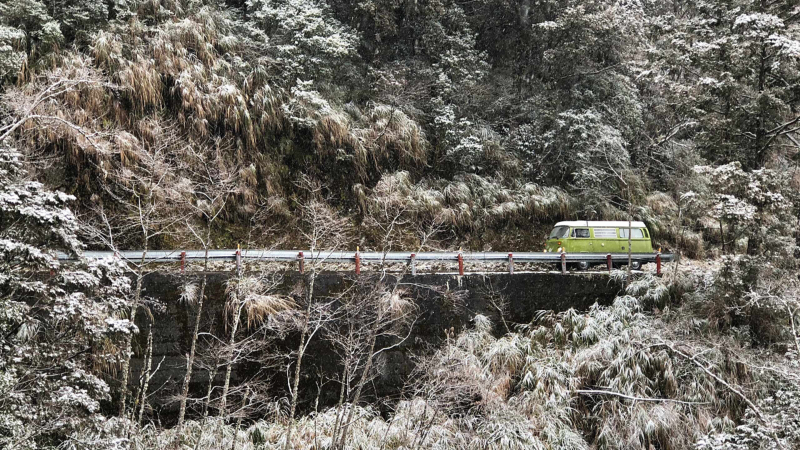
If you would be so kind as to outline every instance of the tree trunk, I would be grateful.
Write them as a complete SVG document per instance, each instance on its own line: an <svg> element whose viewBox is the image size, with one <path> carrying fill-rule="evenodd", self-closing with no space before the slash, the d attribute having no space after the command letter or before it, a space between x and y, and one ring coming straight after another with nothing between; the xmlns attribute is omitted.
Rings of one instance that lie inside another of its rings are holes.
<svg viewBox="0 0 800 450"><path fill-rule="evenodd" d="M219 416L223 419L225 414L227 397L229 390L233 361L229 360L226 367L226 371L220 405ZM238 294L237 292L237 303L235 311L229 343L230 349L232 351L235 344L235 336L239 325L241 310L239 309Z"/></svg>
<svg viewBox="0 0 800 450"><path fill-rule="evenodd" d="M767 148L770 144L771 139L767 141L767 131L765 125L765 112L759 108L758 113L758 122L754 140L755 148L751 164L751 169L754 169L765 164L768 152ZM758 90L759 94L764 92L767 73L769 69L767 62L767 48L766 43L762 39L761 43L760 60L758 78ZM763 142L766 140L766 144Z"/></svg>
<svg viewBox="0 0 800 450"><path fill-rule="evenodd" d="M208 247L206 247L204 261L204 272L202 278L200 291L198 299L198 305L194 328L187 365L186 373L184 378L182 392L180 402L180 407L178 419L178 429L184 424L189 386L191 379L195 357L196 347L203 306L205 290L207 282L208 258Z"/></svg>
<svg viewBox="0 0 800 450"><path fill-rule="evenodd" d="M286 438L285 449L289 450L293 429L293 422L297 404L299 381L301 370L301 366L304 353L311 311L311 307L316 271L312 268L308 281L306 292L307 307L303 327L301 331L301 336L293 382L293 386L291 394L292 398L291 400L289 420L287 427L287 434Z"/></svg>
<svg viewBox="0 0 800 450"><path fill-rule="evenodd" d="M212 392L213 388L213 382L217 373L218 357L215 361L213 369L209 369L209 377L208 381L207 394L204 402L203 409L203 418L205 419L207 416Z"/></svg>
<svg viewBox="0 0 800 450"><path fill-rule="evenodd" d="M348 356L345 361L342 373L340 393L338 402L337 415L332 434L332 441L335 442L338 440L338 434L344 414L342 410L346 396L346 392L348 395L347 387L349 383L350 357Z"/></svg>
<svg viewBox="0 0 800 450"><path fill-rule="evenodd" d="M125 418L125 406L127 397L130 366L130 362L132 355L132 334L128 333L125 338L123 358L121 371L122 371L121 389L119 409L119 417ZM135 323L135 317L141 295L143 276L143 269L147 252L147 240L144 240L145 248L142 254L139 267L137 269L137 277L134 300L134 304L131 306L130 319L132 323Z"/></svg>
<svg viewBox="0 0 800 450"><path fill-rule="evenodd" d="M240 430L242 422L242 415L239 415L236 426L234 432L232 448L231 450L236 450L239 430ZM246 406L247 402L250 392L249 386L246 390L242 403L242 411Z"/></svg>
<svg viewBox="0 0 800 450"><path fill-rule="evenodd" d="M679 204L678 218L678 222L680 229L680 236L677 243L677 249L676 253L675 264L673 272L673 279L677 281L682 254L682 250L685 246L685 242L684 237L685 229L682 222L682 204Z"/></svg>
<svg viewBox="0 0 800 450"><path fill-rule="evenodd" d="M240 320L241 310L242 305L240 291L242 274L241 267L238 263L238 258L237 261L237 282L235 290L235 311L229 343L229 350L233 353L235 344L235 338ZM227 364L220 405L219 416L224 419L227 397L229 391L233 360L230 358Z"/></svg>
<svg viewBox="0 0 800 450"><path fill-rule="evenodd" d="M126 408L125 406L127 398L130 363L132 348L132 334L128 333L126 336L124 342L123 358L121 371L122 373L122 377L120 389L119 414L120 418L124 418ZM130 315L132 323L134 321L136 310L136 306L132 306Z"/></svg>
<svg viewBox="0 0 800 450"><path fill-rule="evenodd" d="M138 418L138 423L141 424L144 411L149 386L150 374L152 367L153 338L152 331L152 324L148 334L148 340L146 354L146 366L143 371L141 385L141 397Z"/></svg>
<svg viewBox="0 0 800 450"><path fill-rule="evenodd" d="M629 200L628 217L629 215L628 224L628 259L627 272L626 285L630 285L631 281L632 252L632 201L630 192L629 188Z"/></svg>
<svg viewBox="0 0 800 450"><path fill-rule="evenodd" d="M359 401L363 388L369 376L374 356L374 350L376 343L378 334L380 330L382 319L381 314L379 313L371 330L370 345L367 359L360 379L355 392L354 397L348 412L347 418L342 426L342 430L339 447L343 449L345 444L350 425L353 419L355 408Z"/></svg>

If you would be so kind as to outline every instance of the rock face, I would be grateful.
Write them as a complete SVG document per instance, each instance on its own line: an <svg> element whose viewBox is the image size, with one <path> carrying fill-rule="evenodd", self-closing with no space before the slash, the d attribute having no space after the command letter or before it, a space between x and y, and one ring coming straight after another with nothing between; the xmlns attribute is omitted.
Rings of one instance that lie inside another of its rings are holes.
<svg viewBox="0 0 800 450"><path fill-rule="evenodd" d="M414 357L424 355L438 348L448 332L457 333L466 328L477 314L489 316L498 335L505 332L504 320L512 330L515 323L528 323L539 310L563 311L571 307L586 311L593 303L610 304L623 288L604 274L596 273L565 276L557 273L522 272L512 275L505 273L470 274L464 276L437 274L406 275L399 281L410 292L419 308L419 315L406 341L382 355L378 375L370 385L370 396L387 397L396 396L407 380L414 366ZM153 367L161 366L149 382L154 416L167 423L174 420L177 404L169 398L178 392L184 375L196 310L179 300L182 283L194 279L199 282L200 274L194 273L185 275L156 272L146 276L143 284L146 296L156 301L152 311L152 326L149 316L140 312L135 320L141 331L136 341L131 381L138 385L148 330L153 326ZM318 335L310 344L303 363L303 381L300 388L301 406L312 407L318 396L320 407L334 403L339 396L339 384L333 381L341 367L331 345ZM235 386L244 380L259 379L269 381L270 393L276 400L288 394L286 375L287 364L295 360L285 355L297 348L298 335L291 333L274 338L257 359L234 366L231 384ZM204 354L204 343L213 340L210 333L226 341L229 330L223 322L226 283L231 277L231 272L209 272L200 331L205 334L198 343L199 359L214 359ZM331 298L351 285L355 275L341 272L321 272L315 280L315 298ZM191 389L193 397L204 396L208 383L209 371L195 366ZM302 274L287 271L278 290L289 292L303 285ZM224 366L213 382L219 386L223 381ZM501 317L498 307L503 299L507 305ZM217 387L212 397L218 396L221 390Z"/></svg>

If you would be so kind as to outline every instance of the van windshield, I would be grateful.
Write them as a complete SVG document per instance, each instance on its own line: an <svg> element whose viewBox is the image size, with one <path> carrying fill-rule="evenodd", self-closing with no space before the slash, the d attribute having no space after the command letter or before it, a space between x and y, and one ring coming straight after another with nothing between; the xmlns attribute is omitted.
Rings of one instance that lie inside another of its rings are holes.
<svg viewBox="0 0 800 450"><path fill-rule="evenodd" d="M566 237L569 231L569 227L567 226L559 226L554 228L552 232L550 234L549 239L557 239Z"/></svg>

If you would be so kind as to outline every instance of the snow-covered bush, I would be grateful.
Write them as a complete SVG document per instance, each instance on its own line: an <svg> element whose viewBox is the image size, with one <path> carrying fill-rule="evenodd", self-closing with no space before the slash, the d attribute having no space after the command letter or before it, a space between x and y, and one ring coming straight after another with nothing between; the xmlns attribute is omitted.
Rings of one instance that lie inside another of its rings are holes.
<svg viewBox="0 0 800 450"><path fill-rule="evenodd" d="M751 408L747 410L741 424L737 424L729 420L716 422L712 431L699 437L693 446L697 450L737 450L797 448L800 444L800 388L797 384L791 385L784 384L779 390L756 401L757 408L763 416L763 420L757 417L757 412Z"/></svg>

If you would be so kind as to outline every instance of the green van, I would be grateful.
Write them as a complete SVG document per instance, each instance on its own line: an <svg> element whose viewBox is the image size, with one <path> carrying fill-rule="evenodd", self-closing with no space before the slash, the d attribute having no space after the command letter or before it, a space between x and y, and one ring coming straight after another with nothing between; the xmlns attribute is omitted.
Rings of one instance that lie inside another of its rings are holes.
<svg viewBox="0 0 800 450"><path fill-rule="evenodd" d="M653 253L650 234L644 223L640 221L571 221L564 221L556 224L546 242L545 252L588 253L627 253L629 226L631 234L631 253ZM631 269L640 269L641 261L632 260ZM580 269L588 269L590 265L587 261L578 263Z"/></svg>

